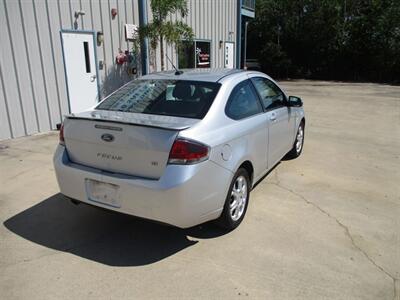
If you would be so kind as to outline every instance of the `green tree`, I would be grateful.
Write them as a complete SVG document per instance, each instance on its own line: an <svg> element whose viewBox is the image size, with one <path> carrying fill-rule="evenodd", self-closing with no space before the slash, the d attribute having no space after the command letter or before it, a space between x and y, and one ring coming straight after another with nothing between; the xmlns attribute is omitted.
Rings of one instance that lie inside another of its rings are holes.
<svg viewBox="0 0 400 300"><path fill-rule="evenodd" d="M139 35L140 41L147 37L150 42L150 46L155 50L159 42L160 45L161 63L161 70L165 70L164 53L164 40L168 46L173 44L177 46L184 40L189 41L193 40L194 35L191 27L181 21L172 22L166 20L167 16L176 13L180 13L183 18L188 12L186 0L151 0L151 7L153 19L152 21L146 25L139 28Z"/></svg>
<svg viewBox="0 0 400 300"><path fill-rule="evenodd" d="M283 76L322 79L328 79L395 82L400 83L400 0L256 0L256 19L250 23L248 38L248 53L250 58L258 58L264 70L272 75L279 77Z"/></svg>
<svg viewBox="0 0 400 300"><path fill-rule="evenodd" d="M361 80L392 81L400 81L400 1L396 0L376 0L372 1L354 0L348 0L348 3L345 30L344 34L346 39L342 49L343 55L343 60L348 62L353 74L354 79Z"/></svg>

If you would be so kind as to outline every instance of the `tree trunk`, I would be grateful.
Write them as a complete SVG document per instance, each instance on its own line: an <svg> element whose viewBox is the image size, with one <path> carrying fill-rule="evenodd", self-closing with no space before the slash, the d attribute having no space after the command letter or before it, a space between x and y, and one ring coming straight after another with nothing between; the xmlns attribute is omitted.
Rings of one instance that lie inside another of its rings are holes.
<svg viewBox="0 0 400 300"><path fill-rule="evenodd" d="M165 70L164 61L164 54L163 41L163 37L161 34L160 39L160 46L161 62L161 71L164 71Z"/></svg>

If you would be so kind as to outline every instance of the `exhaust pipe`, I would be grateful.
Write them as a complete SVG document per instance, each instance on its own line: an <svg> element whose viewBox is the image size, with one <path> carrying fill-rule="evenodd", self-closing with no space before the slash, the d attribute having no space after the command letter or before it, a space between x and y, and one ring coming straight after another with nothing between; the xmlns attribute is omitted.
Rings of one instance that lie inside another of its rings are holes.
<svg viewBox="0 0 400 300"><path fill-rule="evenodd" d="M77 205L81 204L81 202L77 200L73 199L70 198L71 203L75 204L73 205Z"/></svg>

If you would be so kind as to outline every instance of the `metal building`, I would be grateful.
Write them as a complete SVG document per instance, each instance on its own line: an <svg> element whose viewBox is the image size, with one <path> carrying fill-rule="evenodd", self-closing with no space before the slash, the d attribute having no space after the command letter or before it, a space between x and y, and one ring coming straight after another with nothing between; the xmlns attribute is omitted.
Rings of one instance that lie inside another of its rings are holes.
<svg viewBox="0 0 400 300"><path fill-rule="evenodd" d="M146 72L160 71L160 45L154 50L142 45L141 49L134 50L131 35L136 27L152 20L149 0L0 0L0 140L18 137L51 130L62 121L63 115L80 110L95 103L125 83ZM171 69L173 64L179 67L235 68L243 66L246 23L249 18L254 18L254 0L187 0L189 13L184 18L176 14L169 17L171 21L180 20L191 26L195 34L194 42L184 44L178 51L172 46L164 46L166 68Z"/></svg>

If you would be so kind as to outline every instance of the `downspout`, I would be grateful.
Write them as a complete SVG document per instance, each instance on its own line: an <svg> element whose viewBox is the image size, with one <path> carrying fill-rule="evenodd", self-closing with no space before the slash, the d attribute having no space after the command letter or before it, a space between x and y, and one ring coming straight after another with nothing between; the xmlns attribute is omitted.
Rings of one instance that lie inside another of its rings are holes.
<svg viewBox="0 0 400 300"><path fill-rule="evenodd" d="M236 51L236 68L239 69L241 68L241 33L242 13L241 15L242 0L237 0L237 24Z"/></svg>
<svg viewBox="0 0 400 300"><path fill-rule="evenodd" d="M246 21L245 20L245 24L244 41L244 54L243 52L244 69L247 69L247 61L246 63L247 55L247 33L248 23L250 22Z"/></svg>
<svg viewBox="0 0 400 300"><path fill-rule="evenodd" d="M144 75L148 74L148 40L146 37L141 43L140 48L141 46L141 53L142 71L142 75ZM146 25L147 25L148 21L147 16L147 0L138 0L139 8L139 27Z"/></svg>

